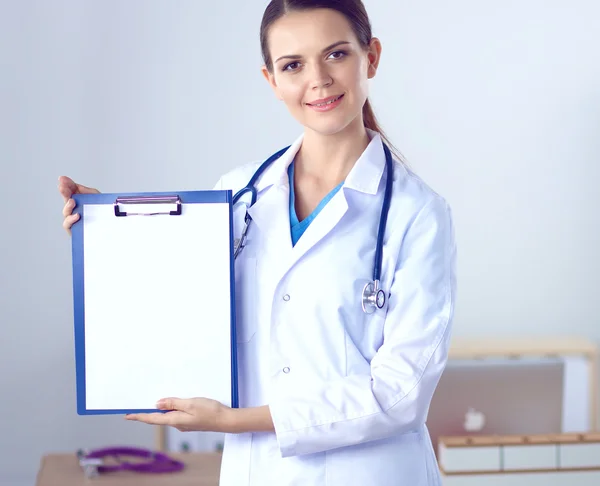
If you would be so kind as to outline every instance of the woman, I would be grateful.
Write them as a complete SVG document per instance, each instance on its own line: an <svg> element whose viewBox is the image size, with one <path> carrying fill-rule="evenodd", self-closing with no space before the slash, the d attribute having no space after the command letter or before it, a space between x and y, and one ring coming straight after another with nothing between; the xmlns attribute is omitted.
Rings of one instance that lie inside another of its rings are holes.
<svg viewBox="0 0 600 486"><path fill-rule="evenodd" d="M250 210L252 224L249 241L236 260L240 409L231 409L207 398L165 398L157 406L169 413L131 415L126 418L152 424L166 424L182 430L226 432L221 478L221 485L299 485L303 486L396 485L419 486L441 484L436 461L425 423L429 404L447 359L455 297L455 245L450 211L445 201L402 164L394 160L391 173L387 173L384 141L368 103L368 80L376 75L382 46L372 35L368 18L360 0L273 0L266 9L261 28L265 77L276 95L304 127L304 134L257 180L258 200ZM371 314L363 313L361 296L365 284L371 281L380 217L388 176L393 182L382 256L381 284L388 302ZM71 195L77 192L96 192L62 176L59 186L66 202L64 226L68 230L77 219ZM237 191L246 185L258 166L247 165L223 176L216 188Z"/></svg>

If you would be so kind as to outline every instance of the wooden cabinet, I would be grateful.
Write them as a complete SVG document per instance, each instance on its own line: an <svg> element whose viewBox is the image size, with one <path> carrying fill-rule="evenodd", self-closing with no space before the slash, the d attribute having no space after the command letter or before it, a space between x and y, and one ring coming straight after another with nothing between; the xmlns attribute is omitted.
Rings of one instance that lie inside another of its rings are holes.
<svg viewBox="0 0 600 486"><path fill-rule="evenodd" d="M493 486L561 486L568 484L576 484L580 486L597 486L600 482L600 433L590 433L588 434L552 434L513 436L447 437L440 437L438 456L444 486L478 486L482 484Z"/></svg>

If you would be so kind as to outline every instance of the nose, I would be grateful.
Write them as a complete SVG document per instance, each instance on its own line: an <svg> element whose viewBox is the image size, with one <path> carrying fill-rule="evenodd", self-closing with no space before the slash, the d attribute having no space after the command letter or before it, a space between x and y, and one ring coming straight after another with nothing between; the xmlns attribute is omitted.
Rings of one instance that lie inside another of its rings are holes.
<svg viewBox="0 0 600 486"><path fill-rule="evenodd" d="M316 63L313 68L311 74L311 87L314 89L319 89L323 87L327 87L333 84L333 79L328 71L325 66L319 63Z"/></svg>

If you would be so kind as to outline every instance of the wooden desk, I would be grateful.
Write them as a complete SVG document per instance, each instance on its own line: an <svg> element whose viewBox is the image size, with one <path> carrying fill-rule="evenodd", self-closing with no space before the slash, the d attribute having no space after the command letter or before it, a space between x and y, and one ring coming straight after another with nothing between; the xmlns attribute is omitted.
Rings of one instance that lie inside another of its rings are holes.
<svg viewBox="0 0 600 486"><path fill-rule="evenodd" d="M75 454L49 454L42 458L37 477L36 486L140 486L218 486L221 460L221 453L170 453L169 455L184 462L186 466L184 470L178 473L156 474L144 474L124 471L102 474L92 478L86 478Z"/></svg>

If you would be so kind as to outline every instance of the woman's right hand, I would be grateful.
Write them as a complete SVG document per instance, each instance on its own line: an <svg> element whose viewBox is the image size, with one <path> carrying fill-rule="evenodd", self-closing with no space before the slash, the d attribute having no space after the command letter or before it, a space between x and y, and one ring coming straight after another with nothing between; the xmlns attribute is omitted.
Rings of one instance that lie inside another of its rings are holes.
<svg viewBox="0 0 600 486"><path fill-rule="evenodd" d="M60 176L58 180L58 188L60 193L63 197L65 204L63 208L63 214L64 218L63 223L63 227L70 236L72 226L79 218L79 214L72 214L72 212L75 207L75 200L71 198L73 194L98 194L101 192L96 189L84 186L76 183L68 177L64 176Z"/></svg>

